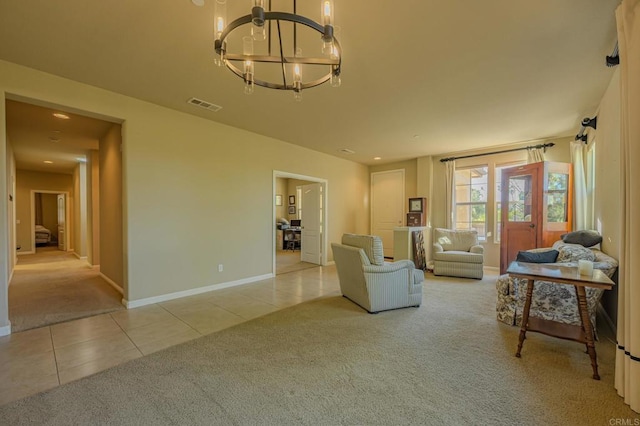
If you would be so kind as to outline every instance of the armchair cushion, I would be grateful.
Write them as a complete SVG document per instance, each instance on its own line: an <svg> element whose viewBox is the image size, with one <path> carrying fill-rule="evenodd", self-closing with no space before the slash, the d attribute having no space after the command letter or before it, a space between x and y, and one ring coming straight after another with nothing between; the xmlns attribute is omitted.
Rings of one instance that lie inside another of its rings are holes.
<svg viewBox="0 0 640 426"><path fill-rule="evenodd" d="M516 258L516 261L534 263L555 263L559 254L557 250L552 249L547 251L539 252L519 251Z"/></svg>
<svg viewBox="0 0 640 426"><path fill-rule="evenodd" d="M376 265L384 265L384 258L382 241L379 236L348 234L344 234L342 237L342 244L360 248L363 249L371 264Z"/></svg>
<svg viewBox="0 0 640 426"><path fill-rule="evenodd" d="M483 263L483 253L473 253L465 251L444 251L442 252L437 252L433 254L434 260L442 261L455 262L459 262L481 264Z"/></svg>
<svg viewBox="0 0 640 426"><path fill-rule="evenodd" d="M581 230L568 233L561 236L562 241L569 244L579 244L585 247L592 247L598 244L602 243L602 237L597 231L589 230Z"/></svg>
<svg viewBox="0 0 640 426"><path fill-rule="evenodd" d="M563 244L559 249L559 254L557 258L556 262L562 263L567 262L576 262L580 260L585 260L594 261L596 257L593 251L580 245L574 244Z"/></svg>
<svg viewBox="0 0 640 426"><path fill-rule="evenodd" d="M478 245L477 231L473 230L452 230L440 228L434 228L434 241L441 246L444 251L469 251L472 246Z"/></svg>

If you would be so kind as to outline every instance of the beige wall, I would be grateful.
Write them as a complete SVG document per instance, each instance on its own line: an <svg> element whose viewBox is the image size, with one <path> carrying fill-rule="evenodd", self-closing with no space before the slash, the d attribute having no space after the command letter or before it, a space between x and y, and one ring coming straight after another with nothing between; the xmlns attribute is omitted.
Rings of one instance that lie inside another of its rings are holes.
<svg viewBox="0 0 640 426"><path fill-rule="evenodd" d="M16 175L16 193L15 197L16 207L16 220L21 221L16 226L17 245L21 246L20 252L29 252L35 250L32 246L32 234L34 226L32 222L31 190L38 190L68 192L71 200L73 196L73 176L68 174L39 172L22 170L17 170ZM73 221L73 216L67 226L71 229ZM71 205L68 201L67 206Z"/></svg>
<svg viewBox="0 0 640 426"><path fill-rule="evenodd" d="M594 212L595 226L603 237L602 250L619 261L619 241L621 199L620 160L621 151L620 116L620 106L621 102L619 69L616 69L599 107L597 128L595 132L590 132L589 145L595 142L596 156L596 162L594 206ZM615 285L612 290L604 293L601 303L613 322L617 322L617 301L618 289Z"/></svg>
<svg viewBox="0 0 640 426"><path fill-rule="evenodd" d="M87 218L87 260L92 266L100 265L100 215L99 160L99 151L93 150L88 154L87 169L87 195L88 199Z"/></svg>
<svg viewBox="0 0 640 426"><path fill-rule="evenodd" d="M0 335L8 334L10 325L8 314L8 280L10 268L10 252L14 251L16 247L10 247L10 236L8 230L8 223L9 217L8 210L10 209L8 196L10 192L8 166L4 173L0 173L0 207ZM12 160L11 150L6 140L5 100L2 93L0 96L0 164L8 165Z"/></svg>
<svg viewBox="0 0 640 426"><path fill-rule="evenodd" d="M338 241L344 232L367 232L369 228L368 199L368 167L359 164L193 116L31 69L0 61L0 94L8 93L91 112L103 117L116 117L123 120L123 207L125 240L123 246L125 261L123 265L125 298L132 301L200 287L273 274L273 174L274 170L327 179L327 232L329 241ZM3 162L6 152L4 114L0 114L0 150ZM101 230L101 269L105 263L104 240L108 234ZM0 194L0 211L6 217L6 198ZM0 248L0 256L6 260L6 244ZM6 293L6 284L0 283L0 294ZM224 264L224 272L217 272L217 264ZM4 241L6 230L0 230L0 241ZM0 190L6 193L6 185L0 183ZM105 195L101 188L101 208ZM100 167L101 181L105 170Z"/></svg>
<svg viewBox="0 0 640 426"><path fill-rule="evenodd" d="M471 155L502 150L494 147L490 149L473 151L462 153L452 153L431 158L431 161L419 159L418 164L427 169L419 172L423 179L431 177L429 181L421 184L426 188L431 187L432 193L430 207L430 223L432 227L445 227L445 165L440 160L447 157L462 155ZM519 161L526 161L527 151L517 151L515 152L483 156L473 158L456 160L456 167L466 167L476 165L487 165L489 169L489 183L490 187L495 187L494 167ZM536 145L545 142L554 142L555 146L547 150L546 157L548 161L570 162L570 143L573 138L559 138L554 140L534 141L522 144L509 145L508 149L516 148L522 146ZM486 219L488 232L493 234L483 244L485 251L485 266L499 267L500 244L495 242L493 238L495 234L494 225L495 221L493 208L488 208ZM491 192L487 201L489 207L495 204L495 200Z"/></svg>
<svg viewBox="0 0 640 426"><path fill-rule="evenodd" d="M99 158L99 188L100 196L99 200L100 246L100 272L124 290L126 295L126 281L124 277L123 215L122 164L121 147L122 141L120 125L114 124L100 141ZM156 191L160 205L155 206L157 210L166 209L173 203L168 193L161 188L153 189L153 184L149 184L149 191ZM163 238L162 229L157 229L155 240L157 241ZM165 237L171 240L171 234ZM152 210L149 215L153 216Z"/></svg>
<svg viewBox="0 0 640 426"><path fill-rule="evenodd" d="M288 220L288 215L287 211L288 203L288 180L290 179L284 178L276 178L276 190L275 194L282 195L282 206L276 206L276 219L280 218L284 218Z"/></svg>

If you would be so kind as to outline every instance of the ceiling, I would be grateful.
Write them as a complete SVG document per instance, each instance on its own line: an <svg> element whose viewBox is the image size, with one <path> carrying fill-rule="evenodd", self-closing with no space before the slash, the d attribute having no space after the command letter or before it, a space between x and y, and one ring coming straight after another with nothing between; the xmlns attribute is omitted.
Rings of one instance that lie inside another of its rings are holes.
<svg viewBox="0 0 640 426"><path fill-rule="evenodd" d="M206 0L201 8L186 0L114 0L101 2L81 0L1 0L0 5L0 59L6 60L326 153L363 163L389 162L513 143L574 135L583 117L594 114L614 70L604 66L604 56L611 54L616 40L614 11L620 0L544 0L525 2L509 0L462 1L410 0L374 3L369 0L335 0L337 36L343 49L342 86L334 89L327 84L303 92L303 102L295 102L291 93L257 87L252 96L243 95L243 81L214 63L212 28L215 0ZM227 0L229 19L249 13L250 0ZM319 20L320 0L299 0L298 11ZM216 113L186 104L192 96L224 107ZM345 148L356 152L349 155L339 151ZM48 137L45 129L33 132Z"/></svg>

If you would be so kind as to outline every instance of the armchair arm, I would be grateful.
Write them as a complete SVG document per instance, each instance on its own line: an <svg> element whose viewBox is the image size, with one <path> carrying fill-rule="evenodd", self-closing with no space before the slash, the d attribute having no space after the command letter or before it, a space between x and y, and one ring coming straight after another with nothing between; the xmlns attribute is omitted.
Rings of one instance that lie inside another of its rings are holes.
<svg viewBox="0 0 640 426"><path fill-rule="evenodd" d="M444 250L442 246L438 243L434 243L433 246L434 252L443 252Z"/></svg>
<svg viewBox="0 0 640 426"><path fill-rule="evenodd" d="M469 250L471 253L482 254L484 253L484 247L480 245L473 245L475 246L471 246L470 250Z"/></svg>
<svg viewBox="0 0 640 426"><path fill-rule="evenodd" d="M415 269L415 266L413 262L409 260L399 260L399 261L382 265L363 265L363 271L366 273L385 273L398 271L404 269Z"/></svg>

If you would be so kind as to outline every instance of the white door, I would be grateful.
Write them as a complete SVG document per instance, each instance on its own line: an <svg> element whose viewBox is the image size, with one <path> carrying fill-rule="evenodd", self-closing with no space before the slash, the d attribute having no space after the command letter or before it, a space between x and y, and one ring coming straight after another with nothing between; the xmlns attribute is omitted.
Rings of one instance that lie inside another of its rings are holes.
<svg viewBox="0 0 640 426"><path fill-rule="evenodd" d="M66 213L65 206L65 194L57 194L57 207L58 215L57 213L58 231L58 250L66 250L65 247L66 231L65 233L66 224L65 217Z"/></svg>
<svg viewBox="0 0 640 426"><path fill-rule="evenodd" d="M322 224L322 188L320 183L305 185L302 188L302 207L303 215L301 225L301 259L302 261L321 265L321 246Z"/></svg>
<svg viewBox="0 0 640 426"><path fill-rule="evenodd" d="M371 222L372 226L371 233L381 237L383 243L384 257L393 258L393 236L394 228L403 226L404 218L405 199L404 190L404 169L381 172L376 172L371 174Z"/></svg>

